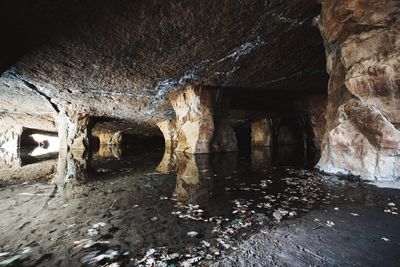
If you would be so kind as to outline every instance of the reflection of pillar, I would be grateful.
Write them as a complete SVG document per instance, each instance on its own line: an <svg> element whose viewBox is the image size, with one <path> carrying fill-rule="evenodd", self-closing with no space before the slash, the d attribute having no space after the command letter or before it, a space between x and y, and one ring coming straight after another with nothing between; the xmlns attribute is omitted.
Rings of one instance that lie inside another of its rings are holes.
<svg viewBox="0 0 400 267"><path fill-rule="evenodd" d="M255 170L261 170L265 169L269 167L273 164L273 154L272 147L266 147L262 148L253 148L251 157L252 161L252 169Z"/></svg>
<svg viewBox="0 0 400 267"><path fill-rule="evenodd" d="M165 150L163 157L161 161L157 167L156 166L156 171L160 172L161 173L167 174L175 170L176 169L176 165L177 157L175 153L171 153L170 151Z"/></svg>
<svg viewBox="0 0 400 267"><path fill-rule="evenodd" d="M179 201L184 202L189 202L193 203L200 195L203 195L204 191L200 186L200 182L202 177L210 174L206 174L210 171L209 155L193 155L182 153L176 153L177 159L177 176L176 187L174 193L175 198Z"/></svg>
<svg viewBox="0 0 400 267"><path fill-rule="evenodd" d="M178 144L176 151L184 152L193 154L210 153L210 145L214 131L213 107L214 99L213 94L208 90L200 86L188 86L184 92L171 99L171 103L176 114L178 134Z"/></svg>
<svg viewBox="0 0 400 267"><path fill-rule="evenodd" d="M217 175L222 176L228 176L233 174L236 169L238 153L220 153L218 154L214 154L212 157L212 164L213 170Z"/></svg>
<svg viewBox="0 0 400 267"><path fill-rule="evenodd" d="M272 120L270 119L263 119L256 121L251 124L252 147L265 147L272 146L273 144L273 137Z"/></svg>
<svg viewBox="0 0 400 267"><path fill-rule="evenodd" d="M111 146L103 145L101 146L100 146L98 151L94 154L97 156L103 158L109 158L111 157L120 158L122 154L122 148L119 146Z"/></svg>
<svg viewBox="0 0 400 267"><path fill-rule="evenodd" d="M89 117L85 115L81 116L79 115L72 117L63 114L58 116L57 120L58 122L58 132L60 140L60 149L83 149L88 148L89 144L89 132L88 128L89 124Z"/></svg>
<svg viewBox="0 0 400 267"><path fill-rule="evenodd" d="M167 120L159 122L158 121L157 125L161 131L164 137L165 145L165 150L167 153L167 151L171 152L172 151L176 148L177 144L177 140L178 132L175 120Z"/></svg>

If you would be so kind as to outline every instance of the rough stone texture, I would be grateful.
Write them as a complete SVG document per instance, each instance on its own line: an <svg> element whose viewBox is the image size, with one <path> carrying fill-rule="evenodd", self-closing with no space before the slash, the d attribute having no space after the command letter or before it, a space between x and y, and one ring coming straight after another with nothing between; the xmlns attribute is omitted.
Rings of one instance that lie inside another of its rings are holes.
<svg viewBox="0 0 400 267"><path fill-rule="evenodd" d="M309 121L312 128L314 134L313 139L315 146L320 151L326 126L326 120L327 96L323 95L313 95L315 96L310 96L297 101L296 106L303 112L307 115Z"/></svg>
<svg viewBox="0 0 400 267"><path fill-rule="evenodd" d="M22 162L19 154L19 150L15 149L9 150L11 149L6 149L0 148L0 169L11 168L18 168L21 166Z"/></svg>
<svg viewBox="0 0 400 267"><path fill-rule="evenodd" d="M219 119L215 124L215 129L214 134L211 145L211 151L214 152L233 152L238 151L238 148L236 136L235 132L233 128L226 119Z"/></svg>
<svg viewBox="0 0 400 267"><path fill-rule="evenodd" d="M177 151L194 154L210 153L210 147L214 132L214 117L213 110L215 97L211 91L206 88L199 86L188 86L185 91L171 98L170 100L176 115L176 126L178 130L178 136L177 134L178 144L175 151Z"/></svg>
<svg viewBox="0 0 400 267"><path fill-rule="evenodd" d="M18 149L20 145L21 136L22 132L22 128L20 127L12 127L8 126L9 128L2 129L0 133L0 148L1 148L12 151Z"/></svg>
<svg viewBox="0 0 400 267"><path fill-rule="evenodd" d="M311 87L323 89L325 78L323 71L324 57L322 42L317 30L311 26L312 18L319 14L319 5L313 1L303 0L286 1L242 0L205 1L201 2L185 0L166 2L154 0L142 1L117 0L112 2L89 0L84 3L76 0L57 1L41 0L37 2L18 0L4 0L0 9L0 18L6 41L1 44L6 48L0 50L0 67L3 74L0 80L0 110L26 114L57 114L59 110L65 110L71 118L79 114L86 114L91 117L105 117L139 124L138 131L144 127L156 129L156 122L173 118L172 108L165 97L169 91L178 90L189 84L200 84L208 86L241 88L244 93L249 87L267 91L272 86L277 89L290 87L293 92L301 93Z"/></svg>
<svg viewBox="0 0 400 267"><path fill-rule="evenodd" d="M81 114L78 116L72 118L66 115L67 114L63 114L57 117L58 127L58 133L60 140L60 149L65 149L67 150L72 149L76 149L80 150L83 149L88 148L89 144L89 134L90 130L88 129L89 125L89 118L85 115Z"/></svg>
<svg viewBox="0 0 400 267"><path fill-rule="evenodd" d="M98 133L91 135L98 138L100 146L120 146L122 143L122 134L119 132L115 133Z"/></svg>
<svg viewBox="0 0 400 267"><path fill-rule="evenodd" d="M273 127L271 119L260 119L262 120L258 120L251 123L251 131L252 147L260 147L273 146L273 131L272 127Z"/></svg>
<svg viewBox="0 0 400 267"><path fill-rule="evenodd" d="M398 84L400 73L400 55L399 50L400 38L398 32L400 25L399 17L400 5L398 1L365 1L357 0L347 1L325 0L321 2L323 7L321 17L318 22L325 42L327 57L327 71L331 76L328 89L327 130L324 140L322 156L318 166L321 170L328 172L360 175L364 178L369 179L390 180L399 178L400 167L399 163L400 149L399 151L400 136L396 127L399 122L399 110L400 106Z"/></svg>
<svg viewBox="0 0 400 267"><path fill-rule="evenodd" d="M73 183L87 180L87 174L90 167L90 162L88 153L84 150L80 150L76 148L68 151L64 150L60 150L57 165L57 170L56 174L53 178L52 183L57 185L62 189L69 183Z"/></svg>
<svg viewBox="0 0 400 267"><path fill-rule="evenodd" d="M319 165L324 170L338 172L348 174L361 175L363 178L383 180L397 178L400 174L400 159L399 155L400 147L400 133L381 113L378 109L368 105L358 100L350 100L339 108L337 121L338 125L329 134L329 150L325 151L322 155Z"/></svg>
<svg viewBox="0 0 400 267"><path fill-rule="evenodd" d="M176 122L175 120L165 120L167 121L162 121L157 123L157 125L163 134L165 145L165 151L170 151L168 152L174 151L178 144L178 131L177 127Z"/></svg>
<svg viewBox="0 0 400 267"><path fill-rule="evenodd" d="M211 152L233 152L238 151L238 148L236 136L232 123L230 121L230 117L232 117L231 106L231 98L222 95L220 89L217 92L215 108L214 109L214 125L215 127L214 134L211 145ZM236 121L240 120L238 116L234 116Z"/></svg>

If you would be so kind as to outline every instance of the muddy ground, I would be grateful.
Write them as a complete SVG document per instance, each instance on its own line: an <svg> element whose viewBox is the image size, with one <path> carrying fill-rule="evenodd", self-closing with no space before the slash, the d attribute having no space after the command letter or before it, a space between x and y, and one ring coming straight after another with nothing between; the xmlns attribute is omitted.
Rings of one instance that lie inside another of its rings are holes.
<svg viewBox="0 0 400 267"><path fill-rule="evenodd" d="M400 220L396 210L400 202L400 190L380 188L357 181L345 182L334 176L325 176L313 170L305 170L299 166L290 167L277 164L264 169L255 169L250 158L234 154L180 158L176 170L169 173L159 173L156 169L162 155L158 153L143 153L115 158L95 158L85 181L70 181L64 189L47 182L2 183L0 190L0 266L210 266L311 266L398 266L400 246Z"/></svg>

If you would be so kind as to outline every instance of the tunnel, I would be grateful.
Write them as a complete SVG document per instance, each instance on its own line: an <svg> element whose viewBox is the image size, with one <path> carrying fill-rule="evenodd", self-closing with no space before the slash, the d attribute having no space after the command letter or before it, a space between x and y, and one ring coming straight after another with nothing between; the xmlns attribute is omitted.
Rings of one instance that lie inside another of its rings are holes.
<svg viewBox="0 0 400 267"><path fill-rule="evenodd" d="M397 266L400 239L398 209L400 194L400 33L400 4L398 0L223 0L219 1L97 0L5 0L0 3L0 22L2 33L0 48L0 213L0 266L233 266Z"/></svg>

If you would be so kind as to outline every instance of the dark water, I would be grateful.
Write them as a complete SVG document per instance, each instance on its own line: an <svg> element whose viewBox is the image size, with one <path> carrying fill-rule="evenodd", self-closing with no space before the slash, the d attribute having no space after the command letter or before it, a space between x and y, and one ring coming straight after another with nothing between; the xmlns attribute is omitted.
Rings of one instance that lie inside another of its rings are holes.
<svg viewBox="0 0 400 267"><path fill-rule="evenodd" d="M89 157L83 153L44 157L33 159L26 155L20 157L24 163L0 171L3 183L0 193L1 231L0 254L0 264L22 266L78 266L82 265L131 266L169 266L205 264L216 259L223 253L235 250L240 239L245 239L262 227L274 227L279 221L299 217L331 199L331 185L324 177L311 169L307 155L293 147L286 147L278 151L261 150L243 154L231 153L207 155L164 154L158 150L138 150L124 151L114 148L104 148Z"/></svg>

